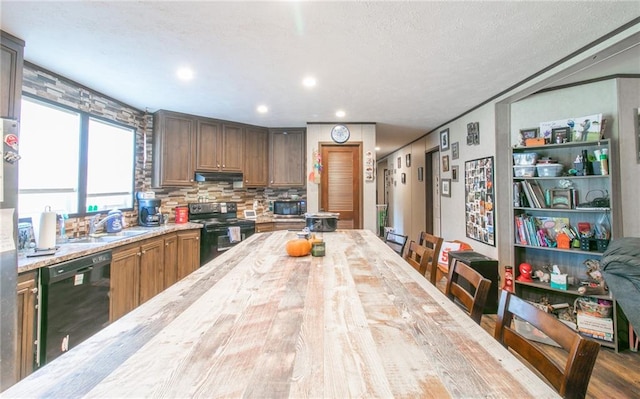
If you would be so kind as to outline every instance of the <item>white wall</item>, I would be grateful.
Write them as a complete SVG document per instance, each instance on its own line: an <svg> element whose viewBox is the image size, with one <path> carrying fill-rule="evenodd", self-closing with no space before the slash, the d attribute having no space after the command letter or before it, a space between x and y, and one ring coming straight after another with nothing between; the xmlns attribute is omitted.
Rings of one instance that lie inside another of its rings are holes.
<svg viewBox="0 0 640 399"><path fill-rule="evenodd" d="M618 152L620 161L620 179L621 203L623 211L622 228L622 236L633 237L640 237L640 164L637 159L639 132L635 129L640 129L636 124L636 120L633 113L637 113L640 106L640 79L617 79L618 99L618 121L617 126L619 133L619 148Z"/></svg>
<svg viewBox="0 0 640 399"><path fill-rule="evenodd" d="M365 181L364 174L364 168L365 154L369 151L375 154L375 145L376 128L375 124L344 124L348 127L350 134L349 143L358 142L362 142L362 185L363 199L362 203L363 221L363 228L376 232L376 181ZM306 172L307 176L311 172L313 163L313 151L319 149L319 143L333 143L330 135L331 129L337 124L333 123L325 124L307 124L306 147ZM307 206L308 212L317 212L319 208L319 185L311 182L307 181Z"/></svg>
<svg viewBox="0 0 640 399"><path fill-rule="evenodd" d="M459 142L459 159L455 160L451 159L451 145L448 151L440 152L440 158L449 155L449 166L458 165L460 174L457 182L451 182L451 197L440 197L441 205L441 217L440 234L446 240L460 240L468 243L478 252L494 258L497 256L497 248L466 237L464 171L464 161L495 155L495 129L494 104L488 104L476 110L409 145L386 157L397 168L397 158L401 156L402 166L394 176L398 176L397 186L393 190L394 196L390 206L393 210L393 216L390 220L390 226L401 233L408 235L410 239L416 239L421 231L425 230L426 214L430 210L425 207L425 182L417 182L417 166L424 166L425 152L439 146L439 132L448 128L450 143ZM480 145L467 146L466 141L467 124L471 122L480 122ZM442 173L442 163L440 163L440 178L451 178L451 170ZM405 168L405 156L411 152L411 168ZM402 172L407 173L407 184L401 185L400 177Z"/></svg>

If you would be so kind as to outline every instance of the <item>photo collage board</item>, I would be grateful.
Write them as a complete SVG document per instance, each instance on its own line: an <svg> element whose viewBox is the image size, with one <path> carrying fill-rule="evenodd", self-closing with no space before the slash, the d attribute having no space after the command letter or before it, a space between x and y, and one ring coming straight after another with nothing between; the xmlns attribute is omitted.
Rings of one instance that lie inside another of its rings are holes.
<svg viewBox="0 0 640 399"><path fill-rule="evenodd" d="M466 236L470 238L492 246L496 246L495 227L495 207L494 184L494 157L490 156L465 162L465 205L466 227Z"/></svg>

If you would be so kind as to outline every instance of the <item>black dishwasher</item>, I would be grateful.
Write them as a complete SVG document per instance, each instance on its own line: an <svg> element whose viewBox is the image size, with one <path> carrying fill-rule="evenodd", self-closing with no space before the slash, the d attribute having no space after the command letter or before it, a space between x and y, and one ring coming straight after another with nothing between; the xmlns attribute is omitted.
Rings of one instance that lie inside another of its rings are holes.
<svg viewBox="0 0 640 399"><path fill-rule="evenodd" d="M42 269L42 317L39 354L39 366L44 365L85 340L109 324L110 265L112 257L111 251L104 251L99 253L93 254L50 266Z"/></svg>

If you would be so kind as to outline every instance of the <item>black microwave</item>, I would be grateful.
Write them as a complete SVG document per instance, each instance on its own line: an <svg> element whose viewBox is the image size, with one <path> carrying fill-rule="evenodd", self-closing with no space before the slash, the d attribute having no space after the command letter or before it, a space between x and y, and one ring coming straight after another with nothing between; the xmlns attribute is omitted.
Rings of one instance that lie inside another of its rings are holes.
<svg viewBox="0 0 640 399"><path fill-rule="evenodd" d="M306 201L302 200L276 200L273 204L273 214L279 216L287 216L296 217L303 216L306 212Z"/></svg>

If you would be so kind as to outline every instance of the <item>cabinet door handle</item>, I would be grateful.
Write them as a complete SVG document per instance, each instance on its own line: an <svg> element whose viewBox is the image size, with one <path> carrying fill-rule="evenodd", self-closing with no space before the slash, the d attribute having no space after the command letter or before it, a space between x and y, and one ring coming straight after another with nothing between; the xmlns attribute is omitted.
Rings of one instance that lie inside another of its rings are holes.
<svg viewBox="0 0 640 399"><path fill-rule="evenodd" d="M224 168L227 166L224 164L221 166Z"/></svg>
<svg viewBox="0 0 640 399"><path fill-rule="evenodd" d="M137 256L141 256L141 253L139 252L138 251Z"/></svg>
<svg viewBox="0 0 640 399"><path fill-rule="evenodd" d="M31 292L32 294L36 294L38 293L38 289L37 287L32 289L31 288Z"/></svg>
<svg viewBox="0 0 640 399"><path fill-rule="evenodd" d="M194 238L197 240L199 240L199 237Z"/></svg>

